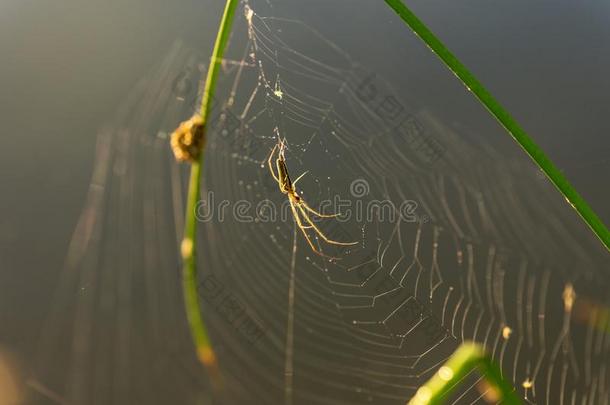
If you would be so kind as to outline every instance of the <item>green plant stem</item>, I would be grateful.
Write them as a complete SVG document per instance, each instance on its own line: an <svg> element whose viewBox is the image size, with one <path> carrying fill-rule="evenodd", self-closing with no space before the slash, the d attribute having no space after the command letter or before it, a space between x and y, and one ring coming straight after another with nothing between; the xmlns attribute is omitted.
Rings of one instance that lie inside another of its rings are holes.
<svg viewBox="0 0 610 405"><path fill-rule="evenodd" d="M604 224L586 202L571 185L567 179L542 150L499 103L452 53L442 43L411 10L407 8L401 0L384 0L390 6L411 29L446 65L479 100L498 121L502 124L515 140L535 162L567 200L575 209L609 251L610 249L610 232Z"/></svg>
<svg viewBox="0 0 610 405"><path fill-rule="evenodd" d="M516 396L513 389L502 377L501 372L497 366L488 356L481 345L474 343L468 342L462 344L454 353L450 358L428 382L419 389L416 394L407 405L438 405L442 404L446 401L448 396L464 377L466 377L473 369L478 368L483 377L489 382L491 386L499 395L498 399L504 404L511 405L520 405L521 401Z"/></svg>
<svg viewBox="0 0 610 405"><path fill-rule="evenodd" d="M181 247L183 262L183 292L187 318L191 333L199 358L206 367L216 367L216 359L202 315L197 287L196 248L196 205L200 194L201 176L203 164L203 158L205 151L205 141L198 161L192 163L190 176L185 218L184 236ZM230 35L233 18L239 0L227 0L223 15L220 24L206 79L200 112L204 124L204 135L206 132L207 120L211 107L210 101L213 97L217 77L226 46Z"/></svg>

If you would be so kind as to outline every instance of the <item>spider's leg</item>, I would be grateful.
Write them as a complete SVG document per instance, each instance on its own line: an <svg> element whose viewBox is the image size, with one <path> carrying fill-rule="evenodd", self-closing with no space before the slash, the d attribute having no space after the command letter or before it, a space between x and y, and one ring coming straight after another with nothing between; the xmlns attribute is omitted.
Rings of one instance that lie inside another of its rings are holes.
<svg viewBox="0 0 610 405"><path fill-rule="evenodd" d="M309 172L307 171L306 171L298 177L293 183L293 186L295 186L298 181Z"/></svg>
<svg viewBox="0 0 610 405"><path fill-rule="evenodd" d="M276 181L279 185L280 183L279 179L276 175L273 169L272 160L272 159L277 148L277 143L272 150L267 160L268 166L269 169L273 177Z"/></svg>
<svg viewBox="0 0 610 405"><path fill-rule="evenodd" d="M295 219L297 225L303 234L311 248L317 253L320 253L313 244L309 236L305 230L305 228L297 211L294 206L293 202L289 200L294 219Z"/></svg>
<svg viewBox="0 0 610 405"><path fill-rule="evenodd" d="M278 152L281 157L284 158L284 152L286 148L286 138L284 137L283 139L279 138L279 152Z"/></svg>
<svg viewBox="0 0 610 405"><path fill-rule="evenodd" d="M335 259L335 258L327 255L319 251L314 245L309 236L305 230L312 227L309 227L304 226L297 210L295 207L293 202L289 199L289 201L293 215L297 225L301 231L312 250L317 254L324 257L331 258Z"/></svg>
<svg viewBox="0 0 610 405"><path fill-rule="evenodd" d="M355 245L359 243L357 242L341 242L332 240L325 236L323 232L317 227L309 217L304 209L302 204L299 204L298 207L303 216L307 223L309 223L314 229L320 237L328 243L331 244L348 246L351 245Z"/></svg>
<svg viewBox="0 0 610 405"><path fill-rule="evenodd" d="M340 213L330 214L322 214L316 211L307 205L307 203L301 199L301 205L308 211L319 217L325 218L329 218L336 217L340 215Z"/></svg>

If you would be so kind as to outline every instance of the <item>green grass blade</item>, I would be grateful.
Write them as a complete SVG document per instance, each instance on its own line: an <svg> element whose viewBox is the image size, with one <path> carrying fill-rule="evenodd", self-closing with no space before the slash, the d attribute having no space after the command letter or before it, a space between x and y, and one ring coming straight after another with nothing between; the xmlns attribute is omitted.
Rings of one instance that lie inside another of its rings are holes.
<svg viewBox="0 0 610 405"><path fill-rule="evenodd" d="M205 148L204 144L199 160L192 163L191 168L185 216L184 236L181 246L181 252L183 260L183 289L185 306L188 322L199 359L208 369L214 371L217 365L215 356L201 312L201 308L197 288L196 247L196 206L200 193L201 178ZM239 0L227 0L219 28L206 79L200 112L204 123L204 133L211 107L211 101L214 94L216 81L223 56L231 31L232 22Z"/></svg>
<svg viewBox="0 0 610 405"><path fill-rule="evenodd" d="M576 210L609 251L610 249L610 231L559 170L546 155L542 150L499 103L452 53L442 43L411 10L407 8L401 0L384 0L411 29L446 65L479 100L498 121L502 124L515 140L535 162L567 200Z"/></svg>
<svg viewBox="0 0 610 405"><path fill-rule="evenodd" d="M230 37L233 19L239 0L227 0L223 16L219 28L213 52L210 61L210 65L207 74L200 113L206 123L211 107L211 102L215 88L217 78L226 46Z"/></svg>
<svg viewBox="0 0 610 405"><path fill-rule="evenodd" d="M516 396L512 387L502 377L499 368L488 356L479 344L467 342L462 344L449 359L434 375L426 384L419 388L415 396L409 401L408 405L440 405L445 403L449 394L456 388L460 381L472 371L477 368L496 393L500 402L507 405L520 405L521 401Z"/></svg>

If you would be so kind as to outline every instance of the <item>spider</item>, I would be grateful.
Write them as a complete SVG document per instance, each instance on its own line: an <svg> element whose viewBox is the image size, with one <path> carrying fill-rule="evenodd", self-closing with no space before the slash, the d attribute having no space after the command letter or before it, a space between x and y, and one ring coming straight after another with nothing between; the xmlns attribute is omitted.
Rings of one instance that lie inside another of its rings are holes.
<svg viewBox="0 0 610 405"><path fill-rule="evenodd" d="M312 242L310 237L305 229L313 229L317 235L330 244L346 246L357 244L359 242L341 242L329 239L313 222L308 212L320 217L325 218L337 217L340 214L322 214L309 207L307 203L298 194L295 188L296 184L307 172L304 173L293 182L291 181L286 164L284 155L285 145L285 140L278 139L278 143L273 148L267 160L269 170L279 186L280 190L283 194L287 195L295 221L313 251L317 254L322 256L329 257L318 250ZM272 160L277 150L276 168L277 174L273 170ZM305 221L307 225L302 222Z"/></svg>

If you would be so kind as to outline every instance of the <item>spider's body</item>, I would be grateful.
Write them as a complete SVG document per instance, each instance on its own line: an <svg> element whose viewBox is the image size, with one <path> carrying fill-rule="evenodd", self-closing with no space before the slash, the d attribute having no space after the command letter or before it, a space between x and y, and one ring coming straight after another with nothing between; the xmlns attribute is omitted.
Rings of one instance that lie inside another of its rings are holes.
<svg viewBox="0 0 610 405"><path fill-rule="evenodd" d="M340 242L329 239L314 223L309 216L308 212L320 217L327 218L338 216L340 214L322 214L309 207L303 199L298 194L295 187L296 184L307 172L298 177L293 183L290 178L286 164L284 154L285 146L284 141L279 140L278 144L276 144L269 155L267 163L271 174L278 184L280 191L288 197L292 212L297 225L303 234L313 251L319 255L329 257L322 253L315 247L305 229L313 229L315 233L328 243L338 245L344 245L344 246L357 244L357 242ZM277 150L276 166L277 176L273 169L272 160ZM303 224L304 219L307 225Z"/></svg>
<svg viewBox="0 0 610 405"><path fill-rule="evenodd" d="M279 179L280 179L279 183L280 191L284 194L286 194L290 197L295 198L296 202L300 201L300 197L297 195L291 180L289 176L288 171L282 154L281 157L276 160L276 166L278 174Z"/></svg>

